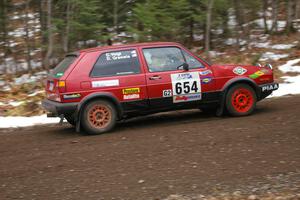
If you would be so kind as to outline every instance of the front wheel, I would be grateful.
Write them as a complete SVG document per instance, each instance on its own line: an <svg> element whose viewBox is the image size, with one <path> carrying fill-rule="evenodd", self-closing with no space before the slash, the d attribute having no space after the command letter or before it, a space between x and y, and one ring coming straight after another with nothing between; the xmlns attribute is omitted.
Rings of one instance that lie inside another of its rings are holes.
<svg viewBox="0 0 300 200"><path fill-rule="evenodd" d="M113 129L116 123L117 117L117 113L115 108L113 104L107 101L103 100L96 100L89 103L83 108L82 112L82 116L81 120L83 128L87 131L88 134L95 135L104 133L109 131Z"/></svg>
<svg viewBox="0 0 300 200"><path fill-rule="evenodd" d="M226 96L226 108L230 115L235 116L245 116L251 114L255 108L257 100L257 98L255 92L252 87L246 84L237 84L230 88Z"/></svg>

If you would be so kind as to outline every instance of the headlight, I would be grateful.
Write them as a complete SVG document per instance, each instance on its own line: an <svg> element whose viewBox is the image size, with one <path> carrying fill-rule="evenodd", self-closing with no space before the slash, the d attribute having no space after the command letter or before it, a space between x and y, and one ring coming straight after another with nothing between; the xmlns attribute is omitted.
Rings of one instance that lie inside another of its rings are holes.
<svg viewBox="0 0 300 200"><path fill-rule="evenodd" d="M271 64L267 64L264 66L270 69L273 70L273 68Z"/></svg>
<svg viewBox="0 0 300 200"><path fill-rule="evenodd" d="M258 63L254 66L261 67L263 66L259 63Z"/></svg>

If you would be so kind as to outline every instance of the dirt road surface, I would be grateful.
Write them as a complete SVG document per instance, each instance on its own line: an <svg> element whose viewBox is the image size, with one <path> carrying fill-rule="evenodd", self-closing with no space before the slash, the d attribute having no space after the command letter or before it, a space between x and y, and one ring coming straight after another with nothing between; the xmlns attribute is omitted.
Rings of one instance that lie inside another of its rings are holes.
<svg viewBox="0 0 300 200"><path fill-rule="evenodd" d="M202 113L198 110L180 111L159 114L140 118L120 123L114 132L98 136L84 136L76 133L72 127L67 124L61 125L42 126L19 129L0 129L0 199L83 199L130 199L134 200L151 199L162 199L172 194L208 194L239 191L243 193L278 192L287 192L300 193L300 96L279 98L268 99L258 104L257 109L252 116L237 118L224 117L219 118Z"/></svg>

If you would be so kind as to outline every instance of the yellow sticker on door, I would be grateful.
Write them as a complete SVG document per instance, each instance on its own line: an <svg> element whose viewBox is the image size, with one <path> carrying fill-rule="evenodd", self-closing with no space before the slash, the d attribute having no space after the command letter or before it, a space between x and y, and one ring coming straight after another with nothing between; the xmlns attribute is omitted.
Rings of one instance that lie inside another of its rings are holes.
<svg viewBox="0 0 300 200"><path fill-rule="evenodd" d="M127 89L123 89L122 91L124 95L135 94L139 94L140 92L140 88L125 88Z"/></svg>

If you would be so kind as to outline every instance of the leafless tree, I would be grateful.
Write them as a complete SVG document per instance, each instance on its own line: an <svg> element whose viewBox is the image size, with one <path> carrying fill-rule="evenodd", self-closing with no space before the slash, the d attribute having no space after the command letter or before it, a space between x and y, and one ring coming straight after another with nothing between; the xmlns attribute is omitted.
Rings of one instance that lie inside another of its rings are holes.
<svg viewBox="0 0 300 200"><path fill-rule="evenodd" d="M272 26L270 31L273 32L273 31L277 32L278 30L277 24L278 22L278 14L279 0L272 0Z"/></svg>
<svg viewBox="0 0 300 200"><path fill-rule="evenodd" d="M30 4L31 0L26 0L25 5L25 12L24 23L25 35L24 40L26 48L26 56L27 68L30 73L32 72L31 59L31 44L30 31L29 20L30 20L29 16Z"/></svg>
<svg viewBox="0 0 300 200"><path fill-rule="evenodd" d="M212 17L212 12L214 1L215 0L209 0L208 3L207 9L206 24L205 45L205 50L208 56L209 56L210 46L210 33Z"/></svg>
<svg viewBox="0 0 300 200"><path fill-rule="evenodd" d="M47 51L44 60L44 67L47 69L49 69L50 61L51 55L52 57L53 49L53 36L52 15L52 0L47 0L47 17L47 21L48 41Z"/></svg>

